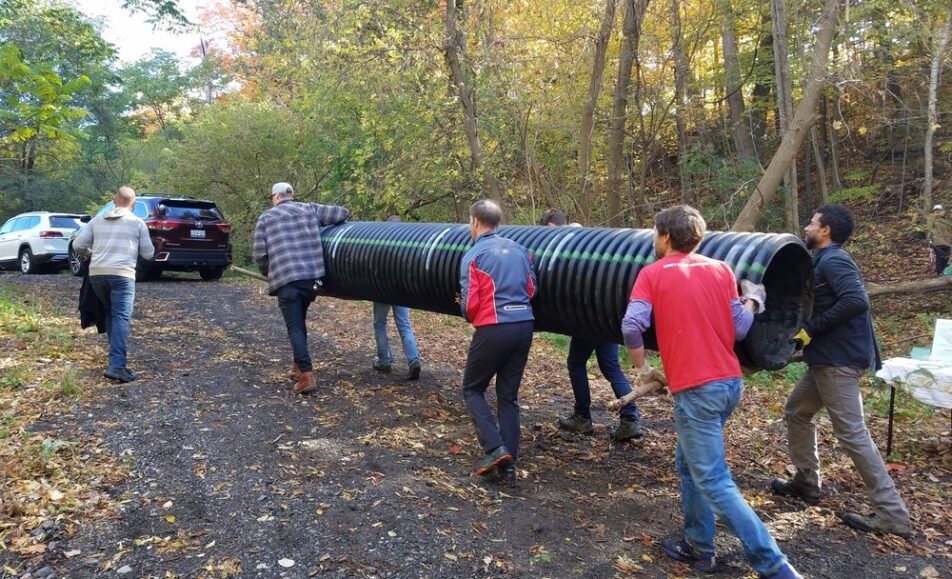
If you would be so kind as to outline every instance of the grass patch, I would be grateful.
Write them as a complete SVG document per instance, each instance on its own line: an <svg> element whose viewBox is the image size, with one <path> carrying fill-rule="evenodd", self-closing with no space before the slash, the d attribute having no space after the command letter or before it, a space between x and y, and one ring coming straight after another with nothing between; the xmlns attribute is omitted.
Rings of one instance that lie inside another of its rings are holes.
<svg viewBox="0 0 952 579"><path fill-rule="evenodd" d="M567 356L569 350L569 346L571 338L565 335L547 332L539 332L538 336L542 339L548 342L557 348L561 352Z"/></svg>
<svg viewBox="0 0 952 579"><path fill-rule="evenodd" d="M78 369L70 367L64 370L60 378L58 386L58 393L62 396L69 398L75 398L81 392L81 374Z"/></svg>

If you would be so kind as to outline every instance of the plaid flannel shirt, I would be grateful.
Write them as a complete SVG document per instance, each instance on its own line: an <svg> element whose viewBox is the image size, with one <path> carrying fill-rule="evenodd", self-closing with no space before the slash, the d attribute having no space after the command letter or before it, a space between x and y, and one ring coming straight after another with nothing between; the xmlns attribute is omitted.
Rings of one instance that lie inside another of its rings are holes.
<svg viewBox="0 0 952 579"><path fill-rule="evenodd" d="M255 230L253 248L254 259L262 274L268 277L270 295L275 295L279 288L293 281L321 279L325 274L323 250L320 233L321 226L341 223L347 219L349 212L345 207L289 201L282 202L263 213L258 219Z"/></svg>

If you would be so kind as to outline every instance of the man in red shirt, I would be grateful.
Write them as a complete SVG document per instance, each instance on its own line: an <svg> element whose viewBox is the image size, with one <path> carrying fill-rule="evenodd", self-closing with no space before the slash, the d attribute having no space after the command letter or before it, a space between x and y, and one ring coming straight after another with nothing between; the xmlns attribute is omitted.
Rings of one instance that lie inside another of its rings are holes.
<svg viewBox="0 0 952 579"><path fill-rule="evenodd" d="M687 206L675 206L654 216L654 246L659 259L639 272L622 325L623 334L640 381L648 381L656 371L646 364L642 333L650 327L652 313L662 362L674 403L675 426L678 436L675 464L681 476L682 511L685 519L683 537L669 537L661 542L663 553L677 560L691 562L699 572L717 571L714 543L714 514L718 515L740 539L747 558L762 578L785 579L800 577L736 487L725 459L723 427L739 402L742 391L741 369L733 349L735 341L743 339L751 326L754 312L763 310L765 295L763 287L745 281L743 298L738 295L736 278L726 263L693 253L704 236L706 225L699 211Z"/></svg>

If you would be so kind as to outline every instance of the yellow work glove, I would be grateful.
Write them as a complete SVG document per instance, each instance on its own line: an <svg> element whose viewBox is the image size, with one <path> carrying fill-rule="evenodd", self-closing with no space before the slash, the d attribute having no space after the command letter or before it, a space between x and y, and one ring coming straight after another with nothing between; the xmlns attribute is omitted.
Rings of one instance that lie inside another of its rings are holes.
<svg viewBox="0 0 952 579"><path fill-rule="evenodd" d="M805 329L801 329L794 337L793 340L795 343L796 350L801 350L810 344L812 340L811 336L807 333Z"/></svg>

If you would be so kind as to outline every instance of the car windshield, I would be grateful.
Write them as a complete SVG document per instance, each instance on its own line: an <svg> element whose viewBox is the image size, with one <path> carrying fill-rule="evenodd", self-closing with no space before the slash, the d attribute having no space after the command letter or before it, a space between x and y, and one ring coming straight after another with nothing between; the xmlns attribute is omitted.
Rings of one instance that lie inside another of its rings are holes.
<svg viewBox="0 0 952 579"><path fill-rule="evenodd" d="M78 217L61 215L62 216L50 216L50 227L58 229L78 229L81 224Z"/></svg>

